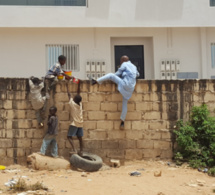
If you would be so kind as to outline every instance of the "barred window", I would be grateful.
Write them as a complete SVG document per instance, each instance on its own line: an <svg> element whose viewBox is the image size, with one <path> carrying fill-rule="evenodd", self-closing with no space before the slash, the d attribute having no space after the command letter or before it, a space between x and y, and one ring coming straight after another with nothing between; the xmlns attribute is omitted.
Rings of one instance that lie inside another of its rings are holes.
<svg viewBox="0 0 215 195"><path fill-rule="evenodd" d="M63 55L67 57L66 63L64 66L64 70L80 71L79 58L79 46L77 45L62 45L58 44L60 45L46 45L47 53L47 63L48 69L52 66L57 62L58 62L58 57L59 55Z"/></svg>
<svg viewBox="0 0 215 195"><path fill-rule="evenodd" d="M215 6L215 0L210 0L210 6Z"/></svg>

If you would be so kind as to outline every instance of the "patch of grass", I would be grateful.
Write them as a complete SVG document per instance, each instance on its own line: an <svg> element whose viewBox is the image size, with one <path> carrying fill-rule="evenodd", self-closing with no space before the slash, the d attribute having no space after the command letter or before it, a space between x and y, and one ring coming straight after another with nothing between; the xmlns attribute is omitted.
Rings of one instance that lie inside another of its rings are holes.
<svg viewBox="0 0 215 195"><path fill-rule="evenodd" d="M30 190L31 191L43 190L47 190L49 189L43 186L45 185L41 184L43 183L37 182L36 183L32 185L28 185L24 179L20 178L19 178L18 182L11 187L14 192L21 192Z"/></svg>

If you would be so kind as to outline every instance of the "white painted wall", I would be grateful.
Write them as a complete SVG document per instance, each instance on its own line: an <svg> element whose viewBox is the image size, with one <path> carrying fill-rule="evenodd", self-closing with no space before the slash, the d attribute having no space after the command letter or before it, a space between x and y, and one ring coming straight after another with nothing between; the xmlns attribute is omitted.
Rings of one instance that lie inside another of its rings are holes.
<svg viewBox="0 0 215 195"><path fill-rule="evenodd" d="M87 60L105 60L107 64L107 72L114 72L113 53L113 45L118 43L123 44L143 44L145 47L145 71L146 79L160 79L160 63L162 59L177 59L181 60L181 71L186 72L199 72L199 78L201 78L201 44L200 28L59 28L0 28L0 52L1 66L0 77L28 77L32 75L39 76L44 76L46 72L46 55L45 44L79 44L80 52L80 72L74 72L73 75L83 79L85 78L85 64ZM215 41L215 28L207 28L207 60L209 65L211 60L210 53L210 41ZM210 78L210 71L208 71L208 78Z"/></svg>
<svg viewBox="0 0 215 195"><path fill-rule="evenodd" d="M215 17L215 7L209 7L209 0L89 0L89 7L49 6L0 6L0 27L204 27L202 26L210 27L215 25L214 19Z"/></svg>

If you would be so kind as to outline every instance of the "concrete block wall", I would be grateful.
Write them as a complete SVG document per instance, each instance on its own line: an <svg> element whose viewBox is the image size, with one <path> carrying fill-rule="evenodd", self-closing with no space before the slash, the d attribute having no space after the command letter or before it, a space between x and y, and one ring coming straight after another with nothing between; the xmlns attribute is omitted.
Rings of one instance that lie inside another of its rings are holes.
<svg viewBox="0 0 215 195"><path fill-rule="evenodd" d="M193 105L199 105L204 102L208 104L210 110L214 112L215 104L215 82L211 80L155 81L138 80L134 93L128 104L128 112L125 124L125 130L119 130L121 109L122 103L122 97L117 90L116 85L110 82L97 86L91 86L88 81L83 81L81 85L81 94L83 99L84 117L84 150L100 155L106 163L112 158L120 159L122 161L140 159L167 159L171 158L173 154L174 142L173 129L178 119L188 119L190 111ZM46 125L43 129L38 128L34 111L29 100L29 88L27 79L4 78L0 78L0 164L7 165L16 163L25 165L27 156L33 152L39 151L41 144L47 128ZM67 139L67 132L70 122L70 108L68 104L67 85L70 92L74 95L78 86L67 81L60 81L51 94L51 98L48 103L47 112L48 115L48 107L54 105L58 108L59 128L58 142L59 154L69 159L69 152L71 147ZM75 140L75 144L78 148L78 140Z"/></svg>

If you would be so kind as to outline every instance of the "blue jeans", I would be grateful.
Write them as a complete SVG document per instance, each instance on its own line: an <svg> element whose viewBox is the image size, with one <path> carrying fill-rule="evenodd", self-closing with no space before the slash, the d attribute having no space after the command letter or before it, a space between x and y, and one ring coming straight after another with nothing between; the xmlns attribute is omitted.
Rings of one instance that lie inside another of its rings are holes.
<svg viewBox="0 0 215 195"><path fill-rule="evenodd" d="M45 155L47 149L50 144L51 144L52 148L51 149L51 155L54 157L58 156L58 148L56 139L56 135L54 135L46 134L43 140L42 147L41 145L40 153L41 153Z"/></svg>
<svg viewBox="0 0 215 195"><path fill-rule="evenodd" d="M97 80L97 81L100 85L102 82L110 80L118 85L122 83L123 82L121 78L116 75L112 73L108 73L110 74L107 74L104 76L98 79ZM127 106L128 100L126 100L123 96L122 109L122 110L120 118L122 121L126 121L125 120L127 113Z"/></svg>

